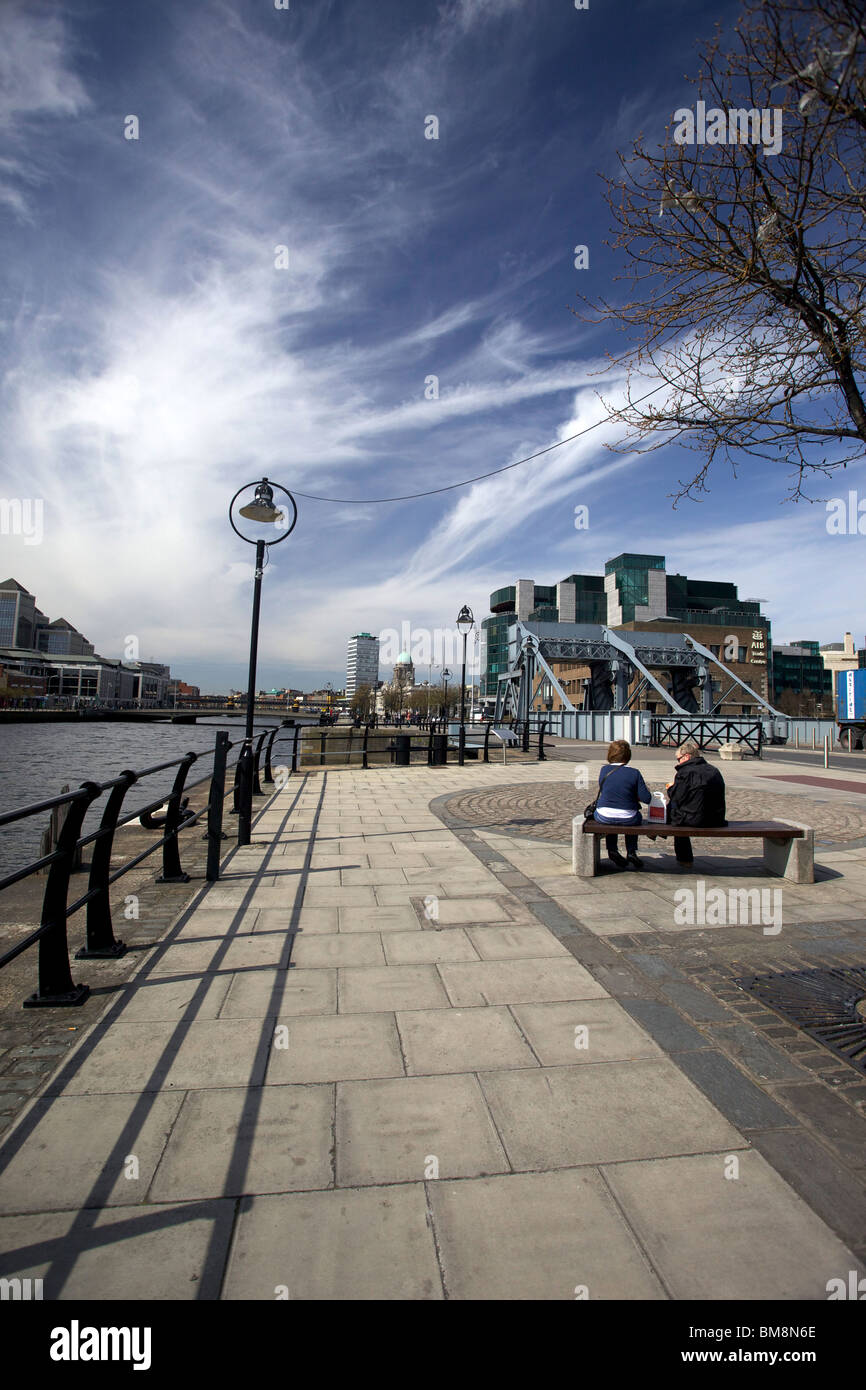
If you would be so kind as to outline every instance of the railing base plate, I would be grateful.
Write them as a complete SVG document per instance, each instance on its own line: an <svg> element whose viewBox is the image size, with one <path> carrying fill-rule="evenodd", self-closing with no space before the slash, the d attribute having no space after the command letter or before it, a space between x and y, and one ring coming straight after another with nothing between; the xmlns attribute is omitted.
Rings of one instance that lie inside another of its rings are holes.
<svg viewBox="0 0 866 1390"><path fill-rule="evenodd" d="M122 957L127 952L127 947L123 941L118 940L108 947L92 949L85 947L80 948L75 954L74 959L110 959Z"/></svg>
<svg viewBox="0 0 866 1390"><path fill-rule="evenodd" d="M90 987L86 985L74 985L72 991L62 994L40 996L37 992L23 1000L23 1008L56 1007L71 1007L83 1005L90 993Z"/></svg>
<svg viewBox="0 0 866 1390"><path fill-rule="evenodd" d="M190 875L184 873L178 876L165 877L161 875L155 880L157 883L178 884L183 884L191 882Z"/></svg>

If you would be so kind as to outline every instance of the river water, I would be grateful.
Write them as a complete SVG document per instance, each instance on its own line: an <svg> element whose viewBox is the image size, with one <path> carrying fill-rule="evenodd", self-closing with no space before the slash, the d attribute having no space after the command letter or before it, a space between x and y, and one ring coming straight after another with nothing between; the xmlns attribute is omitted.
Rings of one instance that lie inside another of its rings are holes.
<svg viewBox="0 0 866 1390"><path fill-rule="evenodd" d="M96 721L0 724L0 812L6 812L58 795L66 783L73 791L85 780L100 782L110 780L126 769L137 770L193 752L201 754L213 750L217 728L228 728L234 744L243 736L244 719L223 716L186 726L159 722L100 722ZM0 829L0 878L38 857L41 834L51 813L46 812ZM177 769L168 769L145 779L127 793L121 815L170 792ZM212 758L202 756L190 769L187 782L194 783L211 774ZM84 825L88 831L97 827L108 793L96 800ZM280 720L257 719L257 731ZM229 753L229 764L235 763L239 749L236 745ZM274 763L282 761L278 741L274 749Z"/></svg>

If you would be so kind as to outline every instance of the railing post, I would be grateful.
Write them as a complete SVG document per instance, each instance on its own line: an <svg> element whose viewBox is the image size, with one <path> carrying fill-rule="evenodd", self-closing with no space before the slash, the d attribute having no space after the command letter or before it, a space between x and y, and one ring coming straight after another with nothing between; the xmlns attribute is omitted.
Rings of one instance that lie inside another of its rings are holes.
<svg viewBox="0 0 866 1390"><path fill-rule="evenodd" d="M259 737L256 744L253 769L253 794L261 796L263 794L259 776L260 768L260 760L262 748L264 740L267 736L267 729Z"/></svg>
<svg viewBox="0 0 866 1390"><path fill-rule="evenodd" d="M163 845L163 871L156 881L166 883L188 883L191 877L183 871L180 860L178 840L179 830L183 820L181 810L181 799L184 785L189 768L198 757L196 752L188 752L183 758L177 772L172 792L168 801L166 820L164 828L165 839Z"/></svg>
<svg viewBox="0 0 866 1390"><path fill-rule="evenodd" d="M300 726L294 724L293 733L292 762L291 770L293 774L298 772L298 753Z"/></svg>
<svg viewBox="0 0 866 1390"><path fill-rule="evenodd" d="M113 958L122 956L126 951L125 942L114 937L108 884L114 835L122 803L127 791L139 779L134 771L125 770L119 774L123 783L112 790L102 817L100 829L108 832L94 842L88 891L98 890L96 895L87 903L86 928L86 943L76 954L76 959L93 958Z"/></svg>
<svg viewBox="0 0 866 1390"><path fill-rule="evenodd" d="M427 751L427 762L428 766L433 766L433 735L432 724L429 725Z"/></svg>
<svg viewBox="0 0 866 1390"><path fill-rule="evenodd" d="M228 731L217 731L212 776L208 804L207 833L208 845L206 875L206 881L218 881L220 872L221 841L227 837L222 829L224 798L224 790L229 742Z"/></svg>
<svg viewBox="0 0 866 1390"><path fill-rule="evenodd" d="M538 755L537 761L547 761L543 746L544 740L544 736L546 725L546 721L542 721L539 730Z"/></svg>
<svg viewBox="0 0 866 1390"><path fill-rule="evenodd" d="M362 766L365 771L368 767L368 747L369 725L365 725L362 749Z"/></svg>
<svg viewBox="0 0 866 1390"><path fill-rule="evenodd" d="M492 725L492 721L489 721L486 726L484 743L483 760L484 764L489 762L489 742Z"/></svg>
<svg viewBox="0 0 866 1390"><path fill-rule="evenodd" d="M270 735L266 746L265 757L265 765L264 782L267 784L273 784L274 780L272 770L272 763L271 758L274 741L277 733L279 732L280 726L276 725Z"/></svg>
<svg viewBox="0 0 866 1390"><path fill-rule="evenodd" d="M252 794L251 787L253 772L253 759L251 743L245 738L242 743L241 750L235 770L235 804L234 811L238 816L238 824L237 845L242 846L250 844L251 818L249 822L243 808L250 805Z"/></svg>
<svg viewBox="0 0 866 1390"><path fill-rule="evenodd" d="M523 753L529 753L530 733L530 727L529 718L527 717L523 723L522 734L522 749Z"/></svg>
<svg viewBox="0 0 866 1390"><path fill-rule="evenodd" d="M60 857L51 865L43 900L41 925L50 929L39 939L39 979L37 991L22 1002L25 1008L82 1005L90 993L89 986L73 984L69 963L66 915L69 883L74 853L85 815L91 803L100 795L101 789L98 783L86 782L81 785L82 798L71 803L61 831L57 847Z"/></svg>

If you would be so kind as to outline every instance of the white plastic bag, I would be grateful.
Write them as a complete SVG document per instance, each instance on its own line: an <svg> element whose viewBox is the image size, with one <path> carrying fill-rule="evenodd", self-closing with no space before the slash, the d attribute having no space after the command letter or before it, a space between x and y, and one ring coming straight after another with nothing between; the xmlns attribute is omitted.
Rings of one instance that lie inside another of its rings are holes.
<svg viewBox="0 0 866 1390"><path fill-rule="evenodd" d="M664 792L656 791L652 793L648 813L648 821L653 822L667 823L668 815L668 798Z"/></svg>

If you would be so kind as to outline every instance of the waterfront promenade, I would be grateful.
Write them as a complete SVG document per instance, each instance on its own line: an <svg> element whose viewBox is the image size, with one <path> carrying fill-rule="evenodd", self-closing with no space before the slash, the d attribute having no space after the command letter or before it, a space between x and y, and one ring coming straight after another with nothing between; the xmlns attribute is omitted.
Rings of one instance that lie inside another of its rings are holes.
<svg viewBox="0 0 866 1390"><path fill-rule="evenodd" d="M647 850L645 873L605 873L590 882L574 878L563 828L593 793L574 788L574 761L302 773L260 804L249 848L227 852L221 882L204 885L68 1054L0 1144L0 1277L43 1278L45 1299L826 1299L828 1281L866 1273L866 1078L733 983L751 972L863 965L866 960L866 807L862 777L773 761L722 766L737 818L767 812L817 825L815 884L766 879L753 846L707 845L692 875L673 874L669 849ZM769 935L761 922L683 925L674 894L700 880L708 887L762 887L781 892L782 929ZM651 788L670 779L671 752L634 750ZM574 748L593 786L603 748Z"/></svg>

